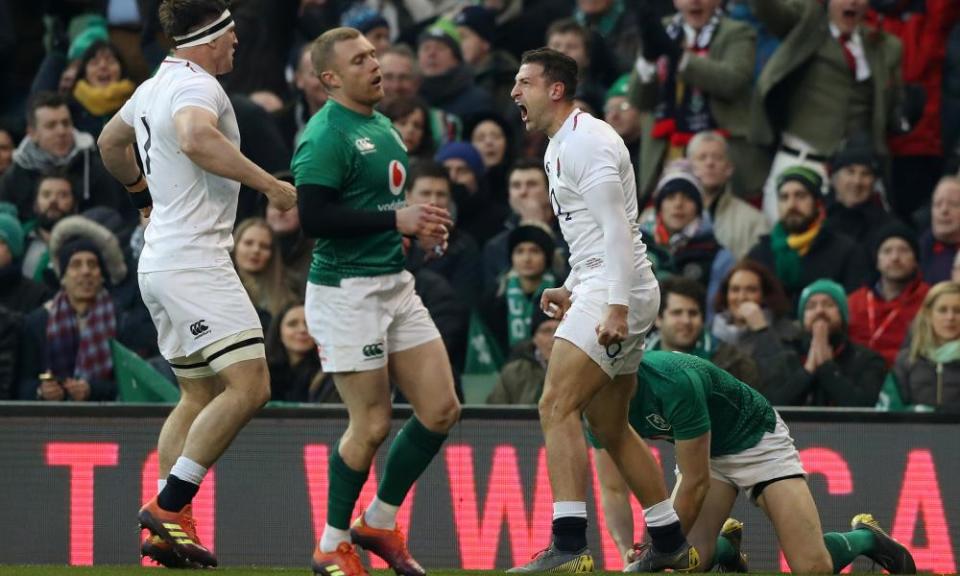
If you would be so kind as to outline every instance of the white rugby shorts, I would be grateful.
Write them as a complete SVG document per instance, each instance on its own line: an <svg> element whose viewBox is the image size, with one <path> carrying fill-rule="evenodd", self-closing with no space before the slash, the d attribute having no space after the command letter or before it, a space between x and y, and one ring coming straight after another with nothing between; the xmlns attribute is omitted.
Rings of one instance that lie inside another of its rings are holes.
<svg viewBox="0 0 960 576"><path fill-rule="evenodd" d="M591 278L573 287L571 306L556 330L555 338L561 338L580 348L612 378L618 375L636 373L643 356L645 337L653 324L659 309L659 288L655 280L641 283L633 288L630 295L627 338L622 342L604 347L599 344L596 330L603 316L608 298L608 286L602 278Z"/></svg>
<svg viewBox="0 0 960 576"><path fill-rule="evenodd" d="M394 274L343 279L338 287L307 283L305 310L308 329L317 344L324 372L354 372L378 369L386 365L389 354L406 350L440 338L440 334L428 312L414 289L414 277L407 270Z"/></svg>
<svg viewBox="0 0 960 576"><path fill-rule="evenodd" d="M263 357L263 329L258 316L232 264L228 262L212 267L138 273L138 279L142 298L151 316L158 333L159 352L170 362L177 376L196 377L210 376L227 366L241 360Z"/></svg>
<svg viewBox="0 0 960 576"><path fill-rule="evenodd" d="M788 428L778 413L776 413L776 424L773 432L765 432L760 441L754 446L739 453L711 458L710 463L711 477L729 484L750 494L753 500L752 488L756 485L773 480L793 476L807 476Z"/></svg>

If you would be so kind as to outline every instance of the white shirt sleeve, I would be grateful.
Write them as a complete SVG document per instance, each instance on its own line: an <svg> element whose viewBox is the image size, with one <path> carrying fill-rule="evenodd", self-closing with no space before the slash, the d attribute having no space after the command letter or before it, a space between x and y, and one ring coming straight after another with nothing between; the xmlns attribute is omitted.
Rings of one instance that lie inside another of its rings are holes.
<svg viewBox="0 0 960 576"><path fill-rule="evenodd" d="M619 179L615 182L603 180L583 192L589 212L597 222L603 234L605 258L605 271L608 284L608 305L628 305L633 267L633 241L626 211L621 183Z"/></svg>
<svg viewBox="0 0 960 576"><path fill-rule="evenodd" d="M137 94L135 92L122 106L118 113L123 122L130 126L135 126L135 102Z"/></svg>
<svg viewBox="0 0 960 576"><path fill-rule="evenodd" d="M571 166L576 183L576 190L584 197L589 190L601 184L612 183L621 184L619 169L619 157L614 143L593 135L589 135L578 140L575 146L567 147L562 161L566 164Z"/></svg>
<svg viewBox="0 0 960 576"><path fill-rule="evenodd" d="M195 106L209 110L219 118L222 114L224 93L216 80L211 77L197 74L196 76L180 83L173 92L171 100L171 113L175 115L181 109L188 106Z"/></svg>

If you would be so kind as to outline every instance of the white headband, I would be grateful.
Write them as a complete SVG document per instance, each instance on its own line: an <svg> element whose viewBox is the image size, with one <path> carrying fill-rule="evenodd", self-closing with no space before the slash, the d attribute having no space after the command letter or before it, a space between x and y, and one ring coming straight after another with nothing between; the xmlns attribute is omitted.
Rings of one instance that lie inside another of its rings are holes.
<svg viewBox="0 0 960 576"><path fill-rule="evenodd" d="M223 13L213 22L193 32L179 36L174 36L173 39L176 43L176 48L178 49L202 45L212 41L224 34L235 25L229 10L225 9Z"/></svg>

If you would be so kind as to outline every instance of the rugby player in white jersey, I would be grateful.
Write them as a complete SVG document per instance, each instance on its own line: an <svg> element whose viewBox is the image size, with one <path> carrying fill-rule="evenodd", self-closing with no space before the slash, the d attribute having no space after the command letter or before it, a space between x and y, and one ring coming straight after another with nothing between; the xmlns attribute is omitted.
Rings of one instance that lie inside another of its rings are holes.
<svg viewBox="0 0 960 576"><path fill-rule="evenodd" d="M578 73L576 61L554 50L543 48L524 53L511 95L528 131L543 131L550 139L544 160L550 188L551 203L571 252L571 274L562 287L544 291L540 304L545 312L561 319L539 406L554 502L552 543L527 564L511 569L515 572L591 572L594 563L586 544L586 490L588 455L581 420L584 415L642 505L652 542L647 552L651 569L695 570L699 565L698 553L687 541L667 493L663 476L648 447L628 424L627 409L636 387L636 375L643 351L644 336L653 323L659 306L659 289L640 236L634 170L622 139L610 126L573 106Z"/></svg>
<svg viewBox="0 0 960 576"><path fill-rule="evenodd" d="M137 271L142 297L157 328L159 348L178 378L182 397L164 424L159 440L159 494L139 510L139 522L152 533L140 550L167 566L216 566L217 558L198 541L190 505L208 468L214 464L243 426L270 397L269 375L265 360L262 325L229 259L240 184L261 191L277 209L288 210L297 203L294 186L276 179L242 155L236 119L231 103L215 76L231 71L238 41L226 0L164 0L159 8L160 24L176 44L176 51L162 63L154 77L144 82L104 129L98 141L105 167L128 188L134 204L150 219ZM138 146L143 171L135 160L134 145Z"/></svg>

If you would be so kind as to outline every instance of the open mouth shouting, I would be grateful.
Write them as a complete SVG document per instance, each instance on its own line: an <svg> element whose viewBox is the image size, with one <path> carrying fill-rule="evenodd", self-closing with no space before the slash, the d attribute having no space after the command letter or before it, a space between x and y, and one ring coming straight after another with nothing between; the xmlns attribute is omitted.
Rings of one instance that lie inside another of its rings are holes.
<svg viewBox="0 0 960 576"><path fill-rule="evenodd" d="M516 103L520 111L521 117L521 119L524 123L527 122L528 115L528 111L526 106L523 104L519 102Z"/></svg>

